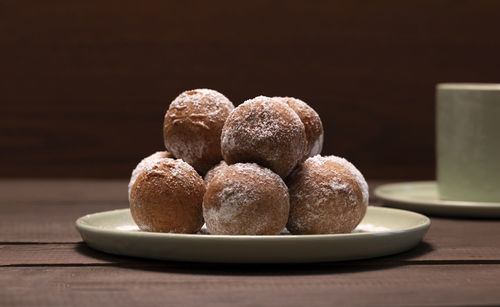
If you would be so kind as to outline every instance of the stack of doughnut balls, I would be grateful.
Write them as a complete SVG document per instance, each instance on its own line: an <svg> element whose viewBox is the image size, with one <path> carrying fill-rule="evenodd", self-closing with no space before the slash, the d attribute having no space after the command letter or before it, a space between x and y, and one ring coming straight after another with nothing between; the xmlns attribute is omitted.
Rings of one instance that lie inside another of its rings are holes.
<svg viewBox="0 0 500 307"><path fill-rule="evenodd" d="M132 217L141 231L176 233L198 233L205 222L208 233L219 235L277 235L286 229L293 234L331 234L351 232L360 222L365 215L368 203L368 186L361 173L348 161L340 157L319 155L323 145L323 128L319 115L308 105L299 99L287 97L269 97L261 96L248 100L236 107L221 93L207 88L182 92L170 105L165 115L163 129L164 141L167 151L157 152L142 160L133 171L129 186L129 198Z"/></svg>

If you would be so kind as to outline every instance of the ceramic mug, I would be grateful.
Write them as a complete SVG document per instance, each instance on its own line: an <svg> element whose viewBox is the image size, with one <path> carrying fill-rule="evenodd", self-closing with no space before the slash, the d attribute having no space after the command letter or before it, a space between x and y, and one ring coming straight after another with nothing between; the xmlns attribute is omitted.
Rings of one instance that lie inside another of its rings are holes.
<svg viewBox="0 0 500 307"><path fill-rule="evenodd" d="M478 201L483 202L500 202L500 84L447 83L437 85L437 179L440 198L444 200Z"/></svg>

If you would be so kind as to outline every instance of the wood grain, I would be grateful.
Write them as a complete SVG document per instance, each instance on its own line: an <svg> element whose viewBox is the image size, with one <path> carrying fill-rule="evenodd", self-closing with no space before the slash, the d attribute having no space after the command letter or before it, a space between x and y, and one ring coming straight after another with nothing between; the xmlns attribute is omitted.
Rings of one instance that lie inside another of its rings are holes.
<svg viewBox="0 0 500 307"><path fill-rule="evenodd" d="M4 181L0 193L0 211L3 219L0 225L0 242L9 243L81 243L81 239L73 224L77 218L89 213L129 207L126 198L126 181L80 181L76 180L64 182L57 181ZM500 246L495 242L500 242L500 220L458 219L432 218L432 225L425 238L424 244L412 252L391 258L386 261L491 261L500 260ZM0 265L37 264L52 264L67 261L78 263L88 261L88 257L80 252L82 247L78 244L23 245L5 245L0 251L4 255ZM371 190L382 182L370 182ZM51 256L30 258L31 254ZM372 205L376 205L376 200L372 198ZM22 194L22 190L31 192ZM29 201L30 196L33 200Z"/></svg>
<svg viewBox="0 0 500 307"><path fill-rule="evenodd" d="M77 242L81 239L73 224L77 218L86 214L103 211L126 208L129 206L127 196L127 187L128 181L122 180L103 180L97 181L80 180L0 180L0 212L2 216L2 223L0 223L0 242ZM370 192L382 182L375 181L370 183ZM375 198L371 198L372 204Z"/></svg>
<svg viewBox="0 0 500 307"><path fill-rule="evenodd" d="M444 266L420 265L419 266L371 267L337 267L314 270L282 270L270 268L256 268L224 271L192 269L188 267L159 269L114 267L42 267L0 268L0 306L98 306L106 302L121 306L161 306L170 305L181 306L304 306L363 305L400 306L404 305L427 306L494 306L500 302L500 293L498 289L498 277L500 273L500 265L448 265Z"/></svg>
<svg viewBox="0 0 500 307"><path fill-rule="evenodd" d="M0 210L2 217L2 221L0 224L0 242L77 242L81 239L74 225L77 218L90 213L118 209L127 208L129 203L120 201L116 202L83 202L73 201L71 202L22 203L24 202L14 203L0 204Z"/></svg>
<svg viewBox="0 0 500 307"><path fill-rule="evenodd" d="M144 259L110 255L90 248L83 243L46 244L42 243L36 244L4 244L0 246L0 267L17 266L43 266L66 265L70 266L89 265L97 265L151 267L161 268L172 264L172 262L156 261L148 259ZM417 247L409 251L396 255L375 259L361 260L351 262L328 264L334 266L365 266L369 265L378 266L433 264L440 265L463 264L500 264L500 246L456 246L450 247L445 244L449 242L429 243L432 241L428 238ZM195 265L201 267L211 267L207 264L194 264L178 263L179 266L188 266ZM321 267L321 264L316 264L311 267ZM228 267L238 267L236 264ZM296 265L289 265L290 269Z"/></svg>
<svg viewBox="0 0 500 307"><path fill-rule="evenodd" d="M78 177L111 178L126 177L141 158L162 148L161 121L169 102L182 90L200 87L215 88L224 93L236 104L260 94L297 96L310 103L322 116L326 134L325 153L347 156L370 178L432 178L434 174L434 87L437 82L450 81L498 82L500 41L490 35L500 27L500 3L492 0L384 1L246 1L191 1L187 2L165 1L70 1L2 0L0 4L0 68L0 177Z"/></svg>
<svg viewBox="0 0 500 307"><path fill-rule="evenodd" d="M91 212L126 207L126 181L23 181L0 181L0 306L99 306L107 303L122 306L160 306L171 305L194 306L329 306L333 305L434 306L496 306L500 304L500 294L497 290L500 279L500 220L487 220L432 218L432 225L423 242L413 250L393 256L349 262L291 265L236 265L169 262L109 255L88 248L81 240L73 225L75 217ZM375 187L379 182L370 182L370 186Z"/></svg>
<svg viewBox="0 0 500 307"><path fill-rule="evenodd" d="M94 201L111 202L123 201L128 203L128 186L129 180L93 180L71 179L34 180L32 179L0 179L0 202L3 203L29 202L33 203L54 202ZM379 184L375 181L374 186Z"/></svg>
<svg viewBox="0 0 500 307"><path fill-rule="evenodd" d="M128 180L101 180L97 181L81 180L0 180L0 212L2 216L2 223L0 223L0 242L78 242L80 238L73 224L77 218L86 214L109 210L128 208L127 186ZM381 182L373 182L369 185L371 192Z"/></svg>
<svg viewBox="0 0 500 307"><path fill-rule="evenodd" d="M429 262L444 263L500 263L500 246L496 243L500 241L500 221L482 220L453 220L433 218L431 227L424 239L423 243L413 250L397 255L376 260L374 264L395 263L425 263ZM65 223L61 222L49 227L42 218L39 225L32 221L25 224L25 229L21 230L8 224L0 229L4 246L0 245L0 265L45 264L78 263L129 263L131 259L127 258L110 256L103 253L94 251L79 243L81 239L73 225L73 220L69 220ZM51 242L61 242L67 244L42 244ZM53 214L50 210L47 214Z"/></svg>
<svg viewBox="0 0 500 307"><path fill-rule="evenodd" d="M128 202L127 187L130 180L93 180L71 179L46 179L42 180L26 179L0 179L0 203L30 202L35 203L46 202L99 201L103 202L108 201L114 202L121 201ZM373 195L374 189L378 186L385 183L389 183L390 181L372 181L369 181L370 202L376 201Z"/></svg>

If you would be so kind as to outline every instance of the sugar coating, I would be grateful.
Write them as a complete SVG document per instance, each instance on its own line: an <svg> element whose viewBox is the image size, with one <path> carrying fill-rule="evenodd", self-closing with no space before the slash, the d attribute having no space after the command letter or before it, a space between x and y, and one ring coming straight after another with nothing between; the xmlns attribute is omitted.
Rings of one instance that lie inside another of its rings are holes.
<svg viewBox="0 0 500 307"><path fill-rule="evenodd" d="M356 167L343 158L334 156L323 157L318 155L308 159L295 171L290 175L289 184L291 203L291 212L288 227L292 233L343 233L352 231L361 220L365 213L369 201L368 186L363 176Z"/></svg>
<svg viewBox="0 0 500 307"><path fill-rule="evenodd" d="M220 145L220 136L225 120L234 107L230 100L222 94L216 91L208 89L194 89L196 90L185 91L175 98L170 105L164 120L164 136L166 148L177 158L181 158L199 171L203 173L214 164L221 160Z"/></svg>
<svg viewBox="0 0 500 307"><path fill-rule="evenodd" d="M313 143L309 153L308 154L309 157L315 156L320 154L322 150L324 141L324 133L321 133L317 139L315 139Z"/></svg>
<svg viewBox="0 0 500 307"><path fill-rule="evenodd" d="M221 143L222 155L228 164L239 162L255 162L271 169L283 177L289 174L303 155L307 144L304 126L299 117L288 105L273 98L262 96L258 96L243 103L233 110L226 121L222 132Z"/></svg>
<svg viewBox="0 0 500 307"><path fill-rule="evenodd" d="M187 174L194 173L192 166L180 159L161 159L153 163L149 163L144 169L144 172L148 174L158 174L171 177L173 179L182 179L179 177L186 177Z"/></svg>
<svg viewBox="0 0 500 307"><path fill-rule="evenodd" d="M158 151L147 157L141 160L132 172L132 173L128 186L128 196L130 200L130 195L132 187L135 182L137 178L144 170L148 169L153 165L159 160L166 158L172 158L171 154L167 151Z"/></svg>
<svg viewBox="0 0 500 307"><path fill-rule="evenodd" d="M268 169L253 163L238 163L226 167L214 177L208 187L204 198L203 213L207 227L210 233L216 234L251 235L278 234L285 226L289 211L289 199L287 187L280 176Z"/></svg>
<svg viewBox="0 0 500 307"><path fill-rule="evenodd" d="M171 103L169 108L178 111L182 111L191 106L195 112L188 114L177 114L182 112L175 112L167 113L167 116L171 118L174 124L185 121L190 121L193 125L201 127L205 129L210 129L209 124L210 122L214 122L219 120L218 116L225 111L228 113L234 109L234 105L222 94L214 90L208 89L196 89L183 92Z"/></svg>
<svg viewBox="0 0 500 307"><path fill-rule="evenodd" d="M215 176L222 170L228 166L226 162L223 160L222 160L208 171L205 175L204 178L205 185L208 186L208 185Z"/></svg>
<svg viewBox="0 0 500 307"><path fill-rule="evenodd" d="M304 125L307 141L307 146L306 151L304 155L304 160L310 157L320 154L323 146L323 141L324 135L323 126L320 118L317 112L305 102L297 98L291 97L273 97L276 99L287 104L288 106L292 108L299 117Z"/></svg>
<svg viewBox="0 0 500 307"><path fill-rule="evenodd" d="M383 226L379 226L367 223L363 224L359 224L352 232L353 233L363 233L384 232L389 230L391 229ZM127 225L123 226L119 226L115 229L126 231L140 231L139 227L136 225ZM204 224L198 233L199 234L208 235L210 234L208 230ZM279 233L282 235L291 235L291 233L285 228Z"/></svg>
<svg viewBox="0 0 500 307"><path fill-rule="evenodd" d="M361 189L362 195L362 203L367 207L369 200L369 190L367 182L362 174L354 165L344 158L332 155L328 156L323 156L317 155L307 160L316 169L320 169L324 168L326 162L330 162L335 163L343 167L339 170L332 170L339 173L346 172L352 177L356 180L357 184ZM349 190L350 201L354 201L358 199L353 192L354 187L346 182L341 181L339 177L334 177L330 183L330 187L332 188L332 191L338 191L344 189Z"/></svg>
<svg viewBox="0 0 500 307"><path fill-rule="evenodd" d="M139 228L144 231L154 231L178 233L193 233L199 230L203 224L201 204L205 188L201 176L187 163L179 159L163 158L146 164L133 185L130 196L130 206L132 215Z"/></svg>
<svg viewBox="0 0 500 307"><path fill-rule="evenodd" d="M180 159L164 158L151 161L144 165L143 171L139 175L144 174L145 177L151 178L155 177L155 179L151 179L148 183L149 187L154 186L155 193L161 194L167 185L170 190L184 189L187 194L190 194L192 187L197 185L200 177L192 167L192 166ZM159 180L155 180L159 178Z"/></svg>

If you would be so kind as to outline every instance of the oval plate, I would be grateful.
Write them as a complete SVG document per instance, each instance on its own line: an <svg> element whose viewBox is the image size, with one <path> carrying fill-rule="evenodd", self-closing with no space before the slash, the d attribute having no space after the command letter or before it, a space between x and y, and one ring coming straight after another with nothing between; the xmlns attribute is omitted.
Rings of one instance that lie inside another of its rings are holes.
<svg viewBox="0 0 500 307"><path fill-rule="evenodd" d="M392 207L415 211L431 215L457 217L480 218L496 218L500 217L500 203L482 202L461 201L443 200L439 199L437 184L435 181L422 181L420 182L411 182L388 184L377 187L374 192L375 196L385 205Z"/></svg>
<svg viewBox="0 0 500 307"><path fill-rule="evenodd" d="M235 236L200 234L179 234L144 232L139 231L131 217L129 209L109 211L83 216L76 221L76 226L85 242L92 248L113 254L155 259L197 262L241 263L296 263L342 261L378 257L402 252L415 246L420 242L430 225L430 219L420 214L403 210L370 206L364 219L353 233L324 235L295 235L285 234L269 236Z"/></svg>

